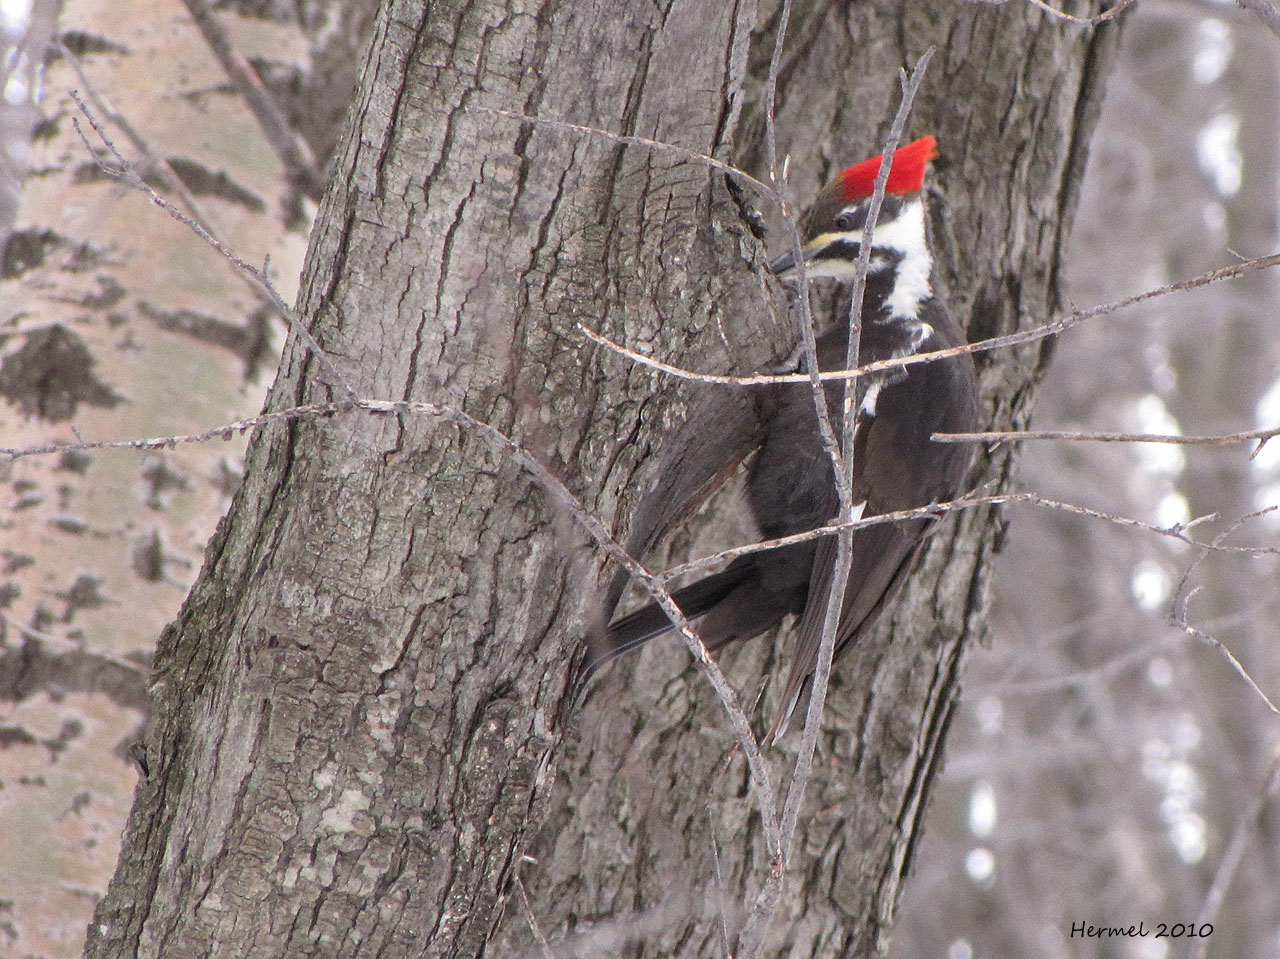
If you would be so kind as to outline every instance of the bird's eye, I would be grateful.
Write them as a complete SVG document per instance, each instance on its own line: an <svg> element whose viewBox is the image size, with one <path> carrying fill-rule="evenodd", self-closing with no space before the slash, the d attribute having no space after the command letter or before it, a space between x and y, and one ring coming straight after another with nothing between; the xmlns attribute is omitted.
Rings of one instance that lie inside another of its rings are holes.
<svg viewBox="0 0 1280 959"><path fill-rule="evenodd" d="M853 214L845 212L839 215L836 220L837 229L841 231L847 231L853 229L855 225Z"/></svg>

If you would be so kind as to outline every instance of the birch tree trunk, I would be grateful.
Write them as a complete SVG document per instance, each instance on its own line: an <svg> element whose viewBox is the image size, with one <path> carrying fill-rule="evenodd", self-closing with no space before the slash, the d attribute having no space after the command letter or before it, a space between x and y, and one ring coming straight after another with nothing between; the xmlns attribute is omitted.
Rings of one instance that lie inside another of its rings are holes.
<svg viewBox="0 0 1280 959"><path fill-rule="evenodd" d="M514 880L528 889L530 913L560 955L715 956L768 871L742 763L715 700L670 643L618 668L579 714L567 709L568 670L613 571L569 511L478 431L438 416L354 411L273 421L253 437L243 483L180 617L160 641L145 764L117 873L92 925L86 956L517 956L538 950ZM779 295L760 279L761 253L717 173L678 154L484 112L501 109L657 140L761 170L759 95L778 11L710 0L674 0L670 5L390 1L379 16L355 107L312 238L298 305L329 359L292 339L267 405L274 410L345 398L330 365L364 398L444 404L500 430L547 468L623 541L634 533L637 496L654 479L658 449L703 392L588 345L579 324L675 363L710 371L746 373L790 352L793 335ZM873 153L893 108L897 68L938 47L909 130L935 133L942 146L931 227L950 304L975 339L1035 323L1058 307L1057 269L1116 25L1081 30L1026 6L906 5L798 3L779 77L779 132L799 198L840 165ZM887 932L941 752L965 646L980 638L986 561L1002 530L999 517L973 509L937 536L893 615L841 663L816 775L768 955L871 956ZM997 428L1024 424L1046 352L1033 345L982 362L986 420ZM728 663L744 698L785 659L785 645L760 640ZM972 480L1007 482L1013 465L1006 456L977 463ZM790 750L770 754L785 779Z"/></svg>
<svg viewBox="0 0 1280 959"><path fill-rule="evenodd" d="M292 299L306 246L306 226L283 166L179 0L40 0L19 50L6 50L0 128L5 163L27 170L19 210L0 212L0 431L5 448L198 432L258 410L285 340L281 322L208 244L104 172L114 164L71 95L72 90L149 182L255 264L269 260L282 290ZM130 751L146 717L146 679L158 634L175 616L198 571L205 546L239 481L245 439L147 451L95 450L3 461L0 471L11 492L0 525L0 822L9 841L0 842L0 953L66 959L80 954L87 923L112 874L137 775ZM347 29L371 18L377 0L306 0L276 18L222 4L216 16L238 51L266 74L305 87L308 111L344 115L358 68L348 53L344 70L333 66L341 43L363 43ZM23 26L20 4L5 8L3 33ZM329 157L319 137L311 151L322 167ZM27 129L14 131L16 111Z"/></svg>

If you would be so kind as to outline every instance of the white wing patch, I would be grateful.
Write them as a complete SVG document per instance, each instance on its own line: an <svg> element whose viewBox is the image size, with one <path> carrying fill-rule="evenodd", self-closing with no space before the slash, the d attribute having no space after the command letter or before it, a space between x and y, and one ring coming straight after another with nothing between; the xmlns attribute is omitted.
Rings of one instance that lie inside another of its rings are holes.
<svg viewBox="0 0 1280 959"><path fill-rule="evenodd" d="M864 395L860 408L862 413L872 417L876 416L876 405L879 393L883 385L883 380L875 379L868 386Z"/></svg>
<svg viewBox="0 0 1280 959"><path fill-rule="evenodd" d="M905 375L905 370L899 369L871 375L859 408L861 413L874 418L877 414L877 402L882 389L900 381ZM892 358L899 359L919 353L922 347L936 332L932 325L924 321L917 321L911 325L910 339L904 346L891 352Z"/></svg>
<svg viewBox="0 0 1280 959"><path fill-rule="evenodd" d="M902 356L913 355L919 352L921 348L928 339L934 335L936 331L932 325L924 321L919 321L913 328L911 342L907 348L900 352L895 351L895 356Z"/></svg>

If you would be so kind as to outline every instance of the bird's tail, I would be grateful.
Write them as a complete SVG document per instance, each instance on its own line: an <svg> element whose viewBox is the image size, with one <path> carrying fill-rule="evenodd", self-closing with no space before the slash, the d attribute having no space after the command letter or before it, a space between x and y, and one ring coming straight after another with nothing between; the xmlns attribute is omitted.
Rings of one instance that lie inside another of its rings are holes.
<svg viewBox="0 0 1280 959"><path fill-rule="evenodd" d="M657 603L651 603L611 624L602 636L592 640L578 668L573 690L572 702L578 702L589 683L599 669L619 656L637 648L671 630L674 624ZM693 620L708 612L737 588L749 574L749 567L730 567L722 572L709 576L673 593L672 598L688 620ZM703 636L708 648L714 650L720 645L711 637Z"/></svg>

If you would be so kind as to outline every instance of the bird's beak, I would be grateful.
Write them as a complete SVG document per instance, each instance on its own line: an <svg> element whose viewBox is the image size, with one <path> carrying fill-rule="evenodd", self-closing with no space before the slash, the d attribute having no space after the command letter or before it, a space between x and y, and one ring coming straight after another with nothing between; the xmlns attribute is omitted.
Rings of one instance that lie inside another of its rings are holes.
<svg viewBox="0 0 1280 959"><path fill-rule="evenodd" d="M844 234L824 233L808 241L801 249L803 260L807 265L822 257L826 251L836 255L848 256L850 248L856 258L857 242L848 239ZM797 274L796 262L792 253L787 252L770 261L769 268L780 280L788 280L796 278ZM807 271L811 275L826 275L820 270Z"/></svg>
<svg viewBox="0 0 1280 959"><path fill-rule="evenodd" d="M791 253L785 253L772 260L769 264L769 270L781 279L787 279L791 277L795 266L795 259Z"/></svg>

